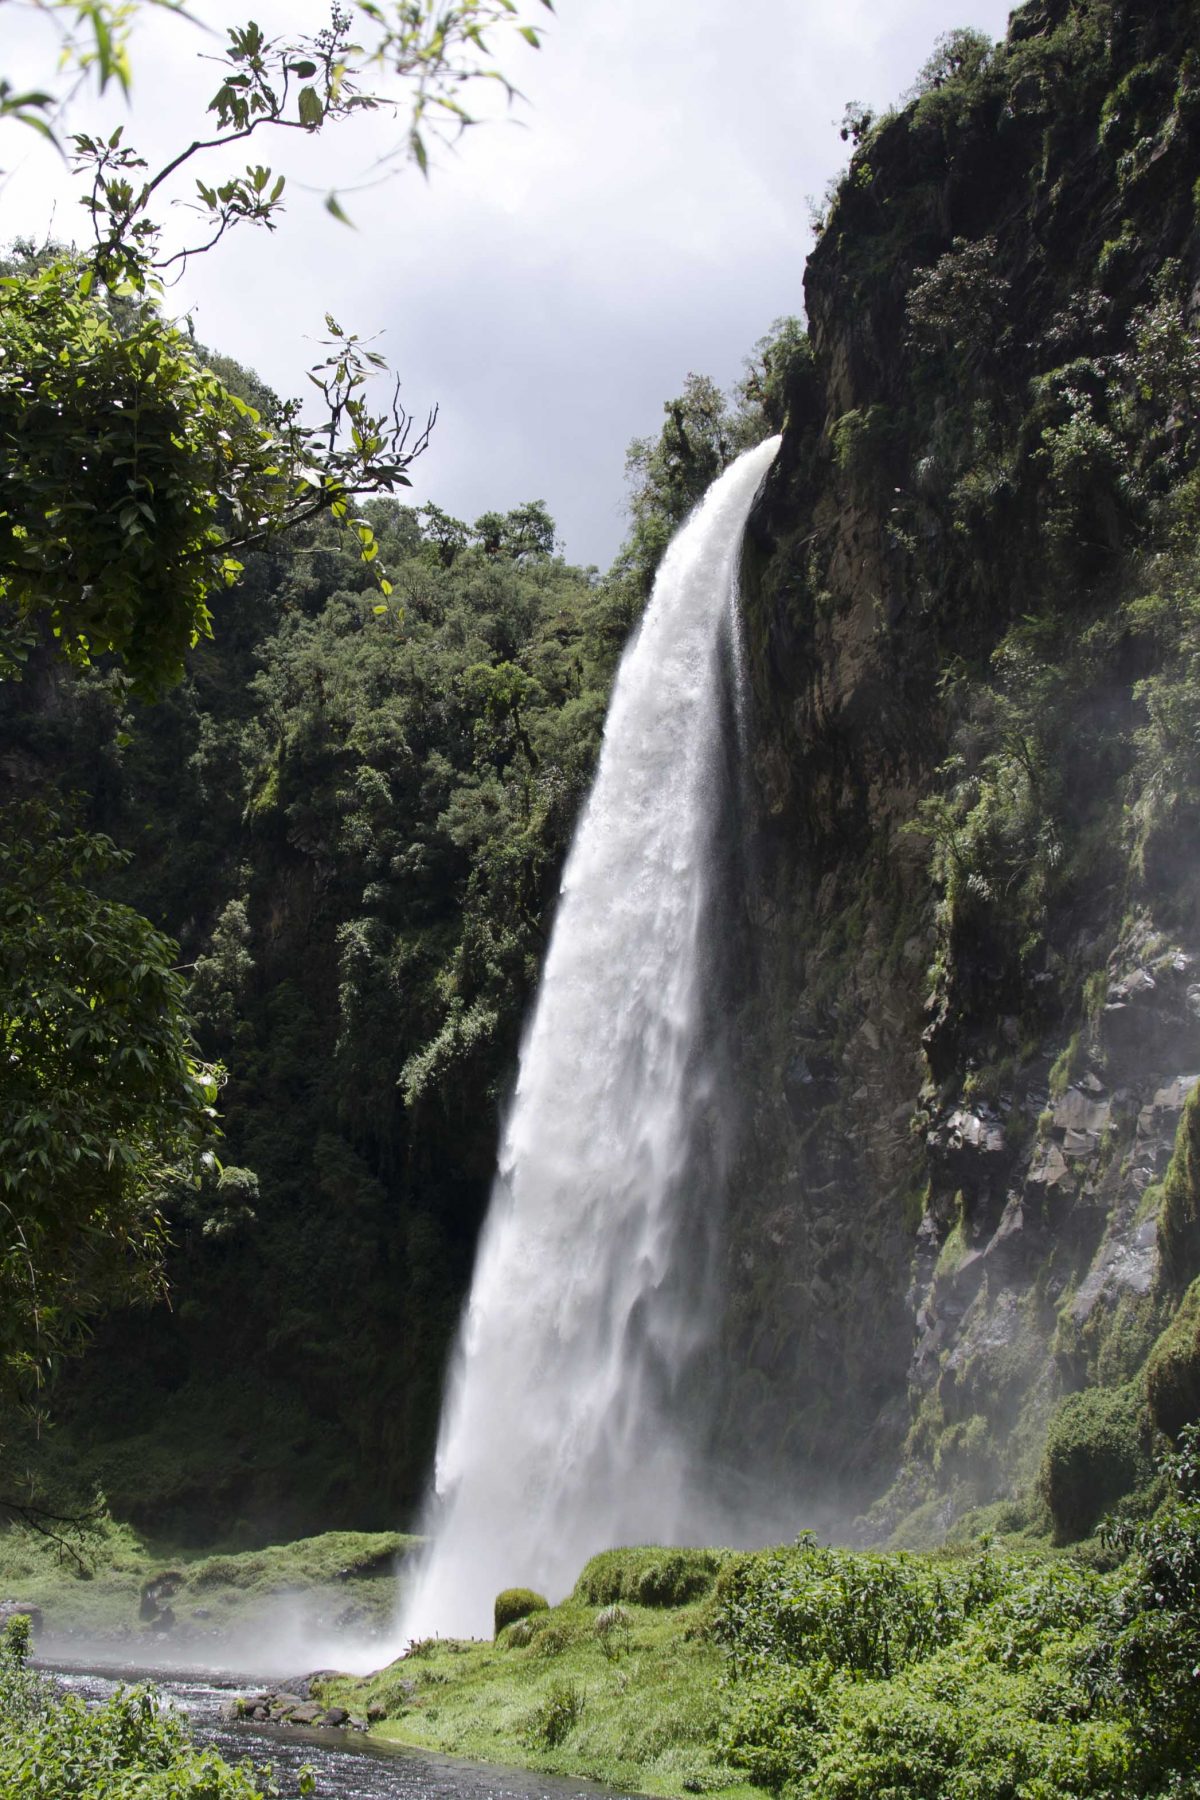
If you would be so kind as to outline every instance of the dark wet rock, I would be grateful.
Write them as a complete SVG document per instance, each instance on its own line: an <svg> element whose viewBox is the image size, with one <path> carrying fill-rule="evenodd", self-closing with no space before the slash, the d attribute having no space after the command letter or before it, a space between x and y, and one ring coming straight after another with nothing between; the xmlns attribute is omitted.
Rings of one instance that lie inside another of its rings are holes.
<svg viewBox="0 0 1200 1800"><path fill-rule="evenodd" d="M184 1582L184 1575L175 1569L158 1573L143 1583L140 1594L139 1618L154 1630L169 1631L175 1624L174 1614L168 1603L179 1592Z"/></svg>
<svg viewBox="0 0 1200 1800"><path fill-rule="evenodd" d="M325 1710L318 1701L301 1702L285 1712L285 1722L296 1725L310 1725L325 1721Z"/></svg>
<svg viewBox="0 0 1200 1800"><path fill-rule="evenodd" d="M326 1705L319 1699L312 1697L312 1685L321 1680L331 1678L336 1672L327 1670L316 1672L292 1684L289 1688L238 1696L223 1709L222 1717L231 1720L250 1720L257 1723L360 1730L367 1730L366 1721L356 1717L339 1705Z"/></svg>

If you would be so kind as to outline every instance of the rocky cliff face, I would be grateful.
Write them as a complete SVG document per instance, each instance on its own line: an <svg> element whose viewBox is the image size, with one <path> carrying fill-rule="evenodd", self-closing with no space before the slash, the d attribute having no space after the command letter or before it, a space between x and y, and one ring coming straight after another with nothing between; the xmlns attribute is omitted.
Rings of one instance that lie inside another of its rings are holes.
<svg viewBox="0 0 1200 1800"><path fill-rule="evenodd" d="M1060 1533L1089 1526L1055 1495L1055 1458L1088 1387L1124 1408L1127 1487L1154 1421L1144 1410L1144 1364L1200 1262L1164 1254L1163 1185L1187 1097L1200 1078L1200 926L1196 904L1196 405L1200 395L1200 31L1192 7L1141 0L1033 0L996 52L960 33L916 101L862 137L808 268L809 355L792 367L785 443L751 526L747 611L757 712L750 909L761 984L742 1021L751 1103L731 1235L729 1354L737 1370L727 1440L773 1462L796 1498L797 1523L870 1509L860 1529L917 1540L983 1503L1041 1491ZM1090 1441L1080 1453L1100 1495L1103 1456Z"/></svg>

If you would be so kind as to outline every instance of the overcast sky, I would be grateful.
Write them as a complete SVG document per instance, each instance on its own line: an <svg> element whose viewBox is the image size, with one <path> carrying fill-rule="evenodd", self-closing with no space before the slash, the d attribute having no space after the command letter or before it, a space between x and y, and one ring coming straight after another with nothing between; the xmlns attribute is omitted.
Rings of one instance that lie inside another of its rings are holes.
<svg viewBox="0 0 1200 1800"><path fill-rule="evenodd" d="M607 566L625 531L623 457L629 438L658 431L664 403L692 369L731 385L747 353L776 317L801 311L803 263L812 243L807 208L847 158L835 125L850 98L882 108L908 88L939 33L963 24L1003 36L1009 0L557 0L556 19L526 0L525 18L548 26L540 53L513 38L498 58L526 97L513 119L471 130L457 151L440 154L428 185L411 169L351 197L347 192L375 155L377 125L286 148L294 197L275 235L246 230L193 264L171 303L192 312L200 337L257 370L282 394L299 392L328 310L345 326L379 336L414 411L437 401L441 413L432 447L414 469L415 494L467 519L538 497L547 502L572 560ZM66 123L71 130L128 120L129 139L160 154L191 139L215 81L199 57L213 46L194 27L161 20L136 39L133 105L78 100ZM83 236L73 192L53 154L16 126L0 127L0 236ZM50 52L34 21L9 1L0 5L0 75L45 81ZM251 16L321 23L326 11L308 0L241 8L213 0L192 10L214 24ZM323 211L323 193L336 183L359 228L349 231Z"/></svg>

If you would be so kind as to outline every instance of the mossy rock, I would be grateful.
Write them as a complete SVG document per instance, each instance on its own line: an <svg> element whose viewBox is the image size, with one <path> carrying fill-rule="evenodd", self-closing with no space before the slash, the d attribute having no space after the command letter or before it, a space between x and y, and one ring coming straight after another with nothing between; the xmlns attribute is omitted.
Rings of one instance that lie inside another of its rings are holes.
<svg viewBox="0 0 1200 1800"><path fill-rule="evenodd" d="M536 1612L549 1609L545 1597L527 1588L517 1587L504 1590L497 1594L494 1604L494 1632L497 1637L504 1628Z"/></svg>
<svg viewBox="0 0 1200 1800"><path fill-rule="evenodd" d="M1196 1279L1187 1291L1174 1318L1158 1339L1147 1361L1145 1373L1147 1399L1155 1425L1173 1439L1186 1424L1200 1420L1200 1279Z"/></svg>
<svg viewBox="0 0 1200 1800"><path fill-rule="evenodd" d="M1058 1406L1049 1426L1038 1484L1052 1516L1056 1542L1073 1542L1090 1532L1106 1510L1151 1477L1151 1465L1148 1451L1149 1421L1142 1382L1133 1380L1117 1388L1088 1390L1067 1396Z"/></svg>
<svg viewBox="0 0 1200 1800"><path fill-rule="evenodd" d="M726 1556L720 1551L705 1549L678 1549L648 1546L609 1550L592 1558L585 1566L574 1589L574 1598L593 1606L609 1606L622 1601L648 1607L682 1606L710 1594Z"/></svg>

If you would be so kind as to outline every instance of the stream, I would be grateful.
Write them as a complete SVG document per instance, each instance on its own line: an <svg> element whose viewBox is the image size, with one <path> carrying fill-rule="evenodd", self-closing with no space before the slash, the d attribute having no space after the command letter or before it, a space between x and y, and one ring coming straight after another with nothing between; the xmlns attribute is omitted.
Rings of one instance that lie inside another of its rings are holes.
<svg viewBox="0 0 1200 1800"><path fill-rule="evenodd" d="M270 1763L285 1800L297 1795L297 1774L306 1763L316 1775L316 1800L618 1800L614 1791L583 1779L573 1780L520 1769L474 1763L403 1747L366 1741L360 1733L337 1729L266 1725L222 1719L222 1710L235 1694L255 1690L262 1683L211 1673L109 1668L103 1671L62 1663L38 1663L39 1667L88 1701L104 1701L117 1686L151 1681L169 1703L187 1715L196 1745L215 1748L232 1764L249 1758L258 1769Z"/></svg>

